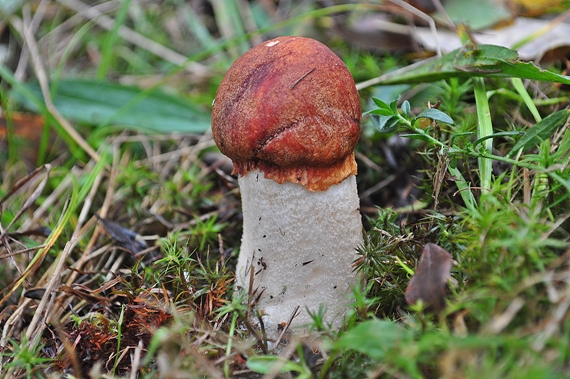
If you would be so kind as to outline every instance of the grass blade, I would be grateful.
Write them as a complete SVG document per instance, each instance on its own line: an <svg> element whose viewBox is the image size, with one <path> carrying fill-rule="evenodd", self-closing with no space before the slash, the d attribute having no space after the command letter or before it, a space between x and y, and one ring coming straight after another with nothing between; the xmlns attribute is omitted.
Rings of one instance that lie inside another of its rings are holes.
<svg viewBox="0 0 570 379"><path fill-rule="evenodd" d="M210 125L209 115L190 102L158 91L147 92L135 87L126 86L105 81L72 79L60 81L53 95L54 104L64 117L83 123L96 126L119 125L133 128L139 130L145 130L162 133L180 132L195 133L202 133L208 129ZM31 84L21 88L16 88L14 98L29 109L36 111L41 111L37 103L29 100L42 96L38 84ZM25 92L30 95L24 97Z"/></svg>
<svg viewBox="0 0 570 379"><path fill-rule="evenodd" d="M118 36L118 32L120 27L124 23L127 13L130 2L130 0L124 0L115 20L114 25L110 33L106 35L101 53L101 61L98 68L97 73L97 77L100 79L104 78L106 74L110 67L113 56L112 51Z"/></svg>
<svg viewBox="0 0 570 379"><path fill-rule="evenodd" d="M524 86L520 78L511 78L511 81L514 87L521 97L522 97L523 101L535 119L536 123L542 120L537 108Z"/></svg>
<svg viewBox="0 0 570 379"><path fill-rule="evenodd" d="M458 189L458 192L461 196L464 203L469 210L473 211L476 207L476 201L467 182L464 178L461 172L458 168L454 167L449 167L448 165L448 170L451 175L455 178L454 180Z"/></svg>
<svg viewBox="0 0 570 379"><path fill-rule="evenodd" d="M488 100L485 87L484 79L480 77L473 77L475 98L477 107L478 125L478 139L484 138L493 134L493 129L490 112ZM490 189L491 187L492 161L490 159L482 158L478 158L479 166L480 186L484 189ZM489 138L483 141L485 151L489 154L492 154L492 139Z"/></svg>
<svg viewBox="0 0 570 379"><path fill-rule="evenodd" d="M559 83L570 84L570 76L561 75L540 68L531 63L523 62L518 59L518 52L504 47L492 45L478 45L475 47L458 49L440 58L427 60L411 69L408 68L402 72L395 71L363 83L359 83L358 88L361 89L374 84L386 85L390 84L419 83L436 81L456 77L466 78L477 77L513 77Z"/></svg>
<svg viewBox="0 0 570 379"><path fill-rule="evenodd" d="M561 110L548 116L530 128L525 134L515 145L507 155L507 159L511 157L521 149L525 151L539 144L550 137L555 131L566 123L570 110Z"/></svg>

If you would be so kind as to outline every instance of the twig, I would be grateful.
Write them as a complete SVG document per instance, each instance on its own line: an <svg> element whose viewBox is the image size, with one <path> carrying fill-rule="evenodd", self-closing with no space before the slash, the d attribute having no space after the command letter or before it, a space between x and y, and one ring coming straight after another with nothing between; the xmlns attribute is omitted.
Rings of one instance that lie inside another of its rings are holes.
<svg viewBox="0 0 570 379"><path fill-rule="evenodd" d="M445 19L448 24L448 27L456 29L456 27L454 23L443 6L440 0L432 0L432 3L441 16Z"/></svg>
<svg viewBox="0 0 570 379"><path fill-rule="evenodd" d="M284 335L286 331L287 331L295 317L296 317L299 315L298 310L299 310L299 306L296 306L291 315L287 323L280 334L276 342L275 341L274 349L278 346Z"/></svg>
<svg viewBox="0 0 570 379"><path fill-rule="evenodd" d="M45 313L49 315L49 306L47 306L47 299L51 297L53 302L53 292L58 284L62 275L65 265L66 260L69 255L80 239L81 233L81 229L84 224L92 204L92 201L98 189L102 174L99 174L95 179L90 192L83 203L83 207L78 217L76 227L70 239L66 244L63 250L57 260L51 277L45 288L46 290L45 294L38 305L33 318L28 327L26 335L33 345L36 339L40 338L41 332L46 325L43 323L38 325L40 319L43 315L45 309ZM50 320L50 316L45 316L46 320ZM36 331L36 326L38 330Z"/></svg>
<svg viewBox="0 0 570 379"><path fill-rule="evenodd" d="M142 339L140 340L139 340L138 344L135 350L134 357L131 365L132 369L130 375L130 379L136 379L138 371L139 371L141 364L141 360L140 360L143 347L143 343Z"/></svg>
<svg viewBox="0 0 570 379"><path fill-rule="evenodd" d="M39 207L33 212L32 216L25 220L21 226L20 225L20 230L27 230L37 223L43 217L45 217L45 213L54 207L59 202L66 198L65 193L72 185L72 180L71 178L78 174L78 170L75 166L71 171L70 175L65 176L59 185L44 199Z"/></svg>
<svg viewBox="0 0 570 379"><path fill-rule="evenodd" d="M390 176L364 191L360 195L361 198L365 198L377 192L391 183L396 179L396 175L392 174Z"/></svg>
<svg viewBox="0 0 570 379"><path fill-rule="evenodd" d="M304 74L292 84L289 88L292 89L302 80L308 76L310 74L317 68L315 67L314 67L309 70L309 71Z"/></svg>
<svg viewBox="0 0 570 379"><path fill-rule="evenodd" d="M402 0L389 0L393 3L398 5L409 12L427 22L431 31L436 44L436 53L438 57L441 57L442 55L438 34L434 19L430 16L411 5L407 3Z"/></svg>
<svg viewBox="0 0 570 379"><path fill-rule="evenodd" d="M0 208L6 200L17 191L33 179L37 174L45 169L47 174L49 174L51 167L48 163L47 165L43 165L37 168L33 171L25 176L24 178L20 179L14 184L10 188L6 194L0 199Z"/></svg>
<svg viewBox="0 0 570 379"><path fill-rule="evenodd" d="M14 76L16 80L21 82L25 80L25 75L27 67L29 55L29 50L27 45L23 45L22 48L18 65L14 73ZM45 0L41 0L34 15L30 24L30 29L33 34L36 32L39 25L45 14L49 2Z"/></svg>
<svg viewBox="0 0 570 379"><path fill-rule="evenodd" d="M268 350L264 338L261 337L254 328L250 321L245 315L240 312L239 314L238 312L238 317L243 323L250 334L255 338L257 342L260 346L264 354L268 354Z"/></svg>

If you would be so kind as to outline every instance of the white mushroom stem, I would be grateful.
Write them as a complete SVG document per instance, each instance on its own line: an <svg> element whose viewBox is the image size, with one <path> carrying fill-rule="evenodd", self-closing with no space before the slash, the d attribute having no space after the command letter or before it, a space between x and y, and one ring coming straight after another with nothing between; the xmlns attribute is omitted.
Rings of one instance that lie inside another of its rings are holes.
<svg viewBox="0 0 570 379"><path fill-rule="evenodd" d="M353 270L352 264L357 257L356 248L363 243L361 218L355 176L351 175L339 184L330 186L326 191L309 191L302 185L288 182L281 184L266 178L262 172L254 170L239 178L243 210L243 233L241 249L237 266L237 286L248 290L250 279L250 269L254 272L253 289L263 293L257 305L262 314L268 338L275 340L279 336L278 326L287 322L298 305L300 313L293 321L291 325L294 331L313 322L306 309L316 312L322 304L325 308L325 321L335 327L339 327L350 305L352 288L358 284L358 277Z"/></svg>

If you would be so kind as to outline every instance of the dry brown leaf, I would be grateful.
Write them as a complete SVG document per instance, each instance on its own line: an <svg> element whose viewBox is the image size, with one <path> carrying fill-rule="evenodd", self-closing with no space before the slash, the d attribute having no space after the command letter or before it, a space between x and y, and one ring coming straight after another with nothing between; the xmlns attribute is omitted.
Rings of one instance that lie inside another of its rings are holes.
<svg viewBox="0 0 570 379"><path fill-rule="evenodd" d="M452 258L451 254L444 249L433 243L428 243L423 250L419 265L406 290L405 297L408 304L412 305L416 303L420 300L428 305L428 309L437 312L441 311L445 306L446 289L447 281L450 277Z"/></svg>

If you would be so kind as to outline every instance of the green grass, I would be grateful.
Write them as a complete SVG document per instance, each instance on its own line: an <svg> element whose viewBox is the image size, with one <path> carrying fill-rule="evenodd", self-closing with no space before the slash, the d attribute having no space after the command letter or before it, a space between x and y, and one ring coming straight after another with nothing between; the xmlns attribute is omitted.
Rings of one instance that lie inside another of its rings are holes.
<svg viewBox="0 0 570 379"><path fill-rule="evenodd" d="M0 378L53 378L70 369L76 377L133 377L144 378L188 376L220 378L270 376L292 372L299 378L566 378L570 361L570 288L569 284L570 134L567 127L569 98L554 85L569 82L553 68L546 72L513 59L511 50L472 45L440 58L440 70L424 66L404 73L395 71L410 64L402 55L366 51L334 31L334 13L344 12L357 19L360 13L380 9L378 5L349 4L320 8L307 1L278 11L262 6L272 2L212 2L213 11L182 1L158 3L125 1L105 13L114 22L106 26L92 16L77 22L78 12L54 2L48 10L27 4L7 20L10 48L22 47L19 25L34 16L39 25L32 36L40 46L29 53L44 66L30 65L25 75L15 74L20 55L13 55L0 68L0 102L7 126L0 140ZM312 338L293 336L279 356L271 350L247 317L255 313L246 294L234 294L233 279L242 230L238 183L224 168L208 130L211 105L218 84L232 61L256 42L282 33L314 37L328 44L347 64L359 85L365 115L357 151L359 189L366 232L357 267L366 284L354 290L354 303L340 331L323 323L323 310L313 313ZM445 307L439 315L406 303L404 294L425 243L435 243L452 254L453 263ZM97 220L95 213L139 235L149 249L132 252L114 241ZM135 42L148 37L162 46L159 54L147 44ZM42 86L46 84L56 111L43 100ZM23 112L34 114L36 123L18 121ZM361 84L378 77L383 79L373 85Z"/></svg>

